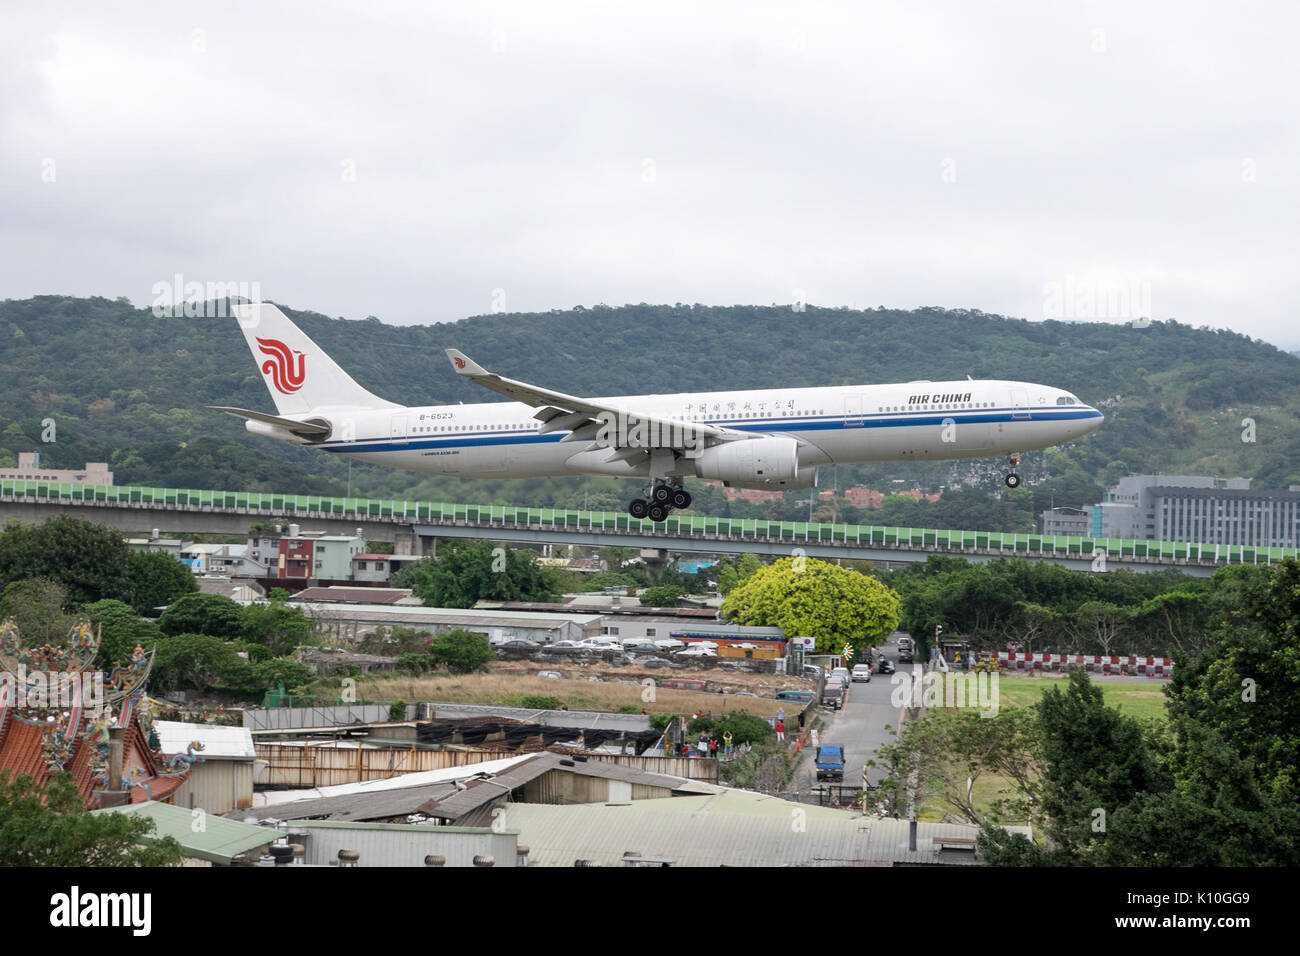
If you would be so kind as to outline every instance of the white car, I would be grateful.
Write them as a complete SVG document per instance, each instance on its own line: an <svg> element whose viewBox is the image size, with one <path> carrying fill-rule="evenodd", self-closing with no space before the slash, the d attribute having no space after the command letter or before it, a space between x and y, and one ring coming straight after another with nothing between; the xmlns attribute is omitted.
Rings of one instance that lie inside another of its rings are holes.
<svg viewBox="0 0 1300 956"><path fill-rule="evenodd" d="M683 647L685 646L684 642L674 639L660 639L653 642L660 648L666 650L670 650Z"/></svg>
<svg viewBox="0 0 1300 956"><path fill-rule="evenodd" d="M679 658L692 657L717 657L716 650L712 648L699 645L688 648L677 653L675 656Z"/></svg>
<svg viewBox="0 0 1300 956"><path fill-rule="evenodd" d="M869 682L871 678L872 669L870 664L856 664L852 670L850 679L854 682Z"/></svg>
<svg viewBox="0 0 1300 956"><path fill-rule="evenodd" d="M843 667L839 667L833 669L828 679L838 679L846 690L851 678L849 670Z"/></svg>
<svg viewBox="0 0 1300 956"><path fill-rule="evenodd" d="M610 639L600 638L593 638L579 642L578 646L598 651L622 651L622 644Z"/></svg>
<svg viewBox="0 0 1300 956"><path fill-rule="evenodd" d="M562 675L558 672L552 671L540 671L537 676L541 678L559 680L557 679L562 679Z"/></svg>

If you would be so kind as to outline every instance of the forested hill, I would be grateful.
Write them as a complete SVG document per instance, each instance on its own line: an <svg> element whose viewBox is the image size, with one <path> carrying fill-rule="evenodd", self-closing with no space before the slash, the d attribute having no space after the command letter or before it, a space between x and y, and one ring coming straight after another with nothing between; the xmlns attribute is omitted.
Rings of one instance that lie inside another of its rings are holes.
<svg viewBox="0 0 1300 956"><path fill-rule="evenodd" d="M1108 421L1099 431L1047 460L1051 468L1100 483L1130 471L1186 471L1251 477L1269 488L1300 482L1300 358L1233 332L1159 322L1140 328L1104 323L1031 322L964 310L867 310L742 306L643 305L525 314L486 315L440 325L395 328L372 318L351 321L284 309L363 386L404 404L491 401L495 396L455 377L441 350L455 345L495 372L576 393L594 395L973 378L1021 379L1061 386L1106 409ZM346 466L319 453L249 436L238 420L206 410L205 404L274 408L233 318L159 318L122 300L40 297L0 302L0 463L14 463L18 451L39 449L47 467L76 467L88 460L109 460L120 483L260 489L339 491ZM353 489L362 493L414 493L421 476L358 467ZM42 419L56 422L57 442L41 444ZM1256 442L1242 442L1242 418L1254 418Z"/></svg>

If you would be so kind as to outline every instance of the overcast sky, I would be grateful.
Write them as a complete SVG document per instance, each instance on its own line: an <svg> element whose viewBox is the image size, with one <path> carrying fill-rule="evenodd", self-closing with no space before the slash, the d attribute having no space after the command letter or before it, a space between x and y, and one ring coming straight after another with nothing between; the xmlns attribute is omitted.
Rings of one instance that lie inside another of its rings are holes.
<svg viewBox="0 0 1300 956"><path fill-rule="evenodd" d="M330 314L402 324L452 320L475 314L643 301L970 308L1031 318L1165 318L1239 331L1299 349L1300 85L1294 48L1300 17L1292 3L1138 3L558 3L516 3L50 3L0 11L0 298L46 293L121 296L148 306L160 281L257 282L262 297Z"/></svg>

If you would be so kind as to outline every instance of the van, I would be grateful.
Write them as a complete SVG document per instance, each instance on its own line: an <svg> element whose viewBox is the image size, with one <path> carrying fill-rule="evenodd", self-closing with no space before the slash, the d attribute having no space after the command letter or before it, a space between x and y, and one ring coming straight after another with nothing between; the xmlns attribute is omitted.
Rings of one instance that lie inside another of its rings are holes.
<svg viewBox="0 0 1300 956"><path fill-rule="evenodd" d="M841 709L843 705L845 694L843 685L837 681L833 680L827 682L822 695L822 705L830 707L836 710Z"/></svg>

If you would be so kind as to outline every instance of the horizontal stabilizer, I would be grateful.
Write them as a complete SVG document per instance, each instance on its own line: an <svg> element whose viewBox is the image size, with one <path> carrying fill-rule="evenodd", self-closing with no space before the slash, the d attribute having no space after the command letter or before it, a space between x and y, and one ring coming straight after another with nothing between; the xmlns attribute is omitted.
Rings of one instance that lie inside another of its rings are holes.
<svg viewBox="0 0 1300 956"><path fill-rule="evenodd" d="M328 425L300 421L234 407L216 406L207 406L211 409L251 420L282 428L300 437L311 439L322 439L329 436L331 429Z"/></svg>

